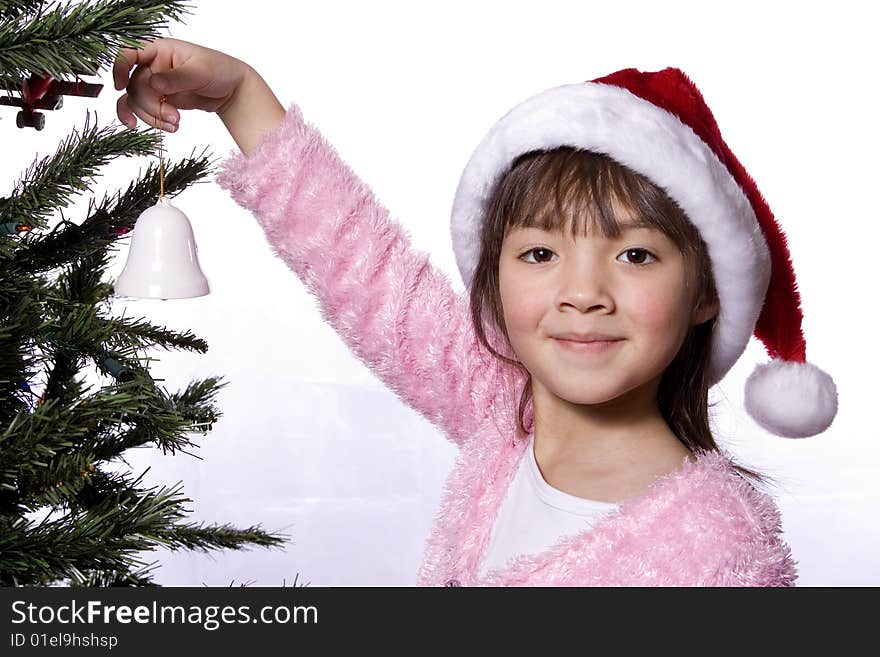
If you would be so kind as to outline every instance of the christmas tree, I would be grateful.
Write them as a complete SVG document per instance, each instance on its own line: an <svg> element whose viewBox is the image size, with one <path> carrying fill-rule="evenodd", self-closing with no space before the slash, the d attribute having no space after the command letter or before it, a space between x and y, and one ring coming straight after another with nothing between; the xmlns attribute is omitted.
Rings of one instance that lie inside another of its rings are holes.
<svg viewBox="0 0 880 657"><path fill-rule="evenodd" d="M167 392L150 377L145 350L152 346L207 352L207 343L191 333L177 333L144 320L110 316L108 308L114 287L105 280L111 249L132 230L139 214L155 204L160 192L159 165L152 166L128 188L98 202L92 199L83 221L53 220L75 194L86 192L100 169L115 158L157 154L161 138L158 132L98 127L87 116L82 130L74 129L52 156L33 163L6 197L0 197L0 585L152 586L151 569L138 555L162 545L169 549L215 549L281 545L283 538L252 527L245 529L187 522L181 485L146 488L142 478L119 466L127 449L152 445L168 453L189 452L192 433L206 434L221 415L212 400L225 383L214 377L191 382L182 392ZM0 76L8 104L22 104L19 126L40 127L33 108L58 109L57 99L31 100L31 107L11 94L38 87L51 90L50 79L63 85L111 66L120 47L140 48L171 20L185 13L184 3L121 0L46 8L42 1L0 0ZM210 164L203 153L163 167L164 194L172 197L210 173ZM81 375L89 368L108 384L90 389ZM61 120L64 114L50 111L51 120Z"/></svg>

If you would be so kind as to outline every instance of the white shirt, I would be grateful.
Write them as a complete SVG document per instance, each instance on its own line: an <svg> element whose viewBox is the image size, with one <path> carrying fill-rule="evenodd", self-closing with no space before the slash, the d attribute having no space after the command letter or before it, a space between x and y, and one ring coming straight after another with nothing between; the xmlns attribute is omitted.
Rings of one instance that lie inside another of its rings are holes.
<svg viewBox="0 0 880 657"><path fill-rule="evenodd" d="M564 492L549 485L539 470L534 453L534 434L529 437L521 463L508 490L493 528L489 546L479 569L478 576L482 577L489 571L505 565L509 559L518 555L538 553L553 546L564 536L579 532L586 528L593 527L598 520L615 509L619 504L582 498Z"/></svg>

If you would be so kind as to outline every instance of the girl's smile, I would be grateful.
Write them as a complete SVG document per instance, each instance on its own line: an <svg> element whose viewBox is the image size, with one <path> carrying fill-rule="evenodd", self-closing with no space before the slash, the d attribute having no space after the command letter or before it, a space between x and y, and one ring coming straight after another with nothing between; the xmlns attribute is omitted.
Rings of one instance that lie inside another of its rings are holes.
<svg viewBox="0 0 880 657"><path fill-rule="evenodd" d="M568 351L579 354L595 355L608 353L623 340L622 339L614 340L600 340L584 341L560 338L553 338L556 344Z"/></svg>

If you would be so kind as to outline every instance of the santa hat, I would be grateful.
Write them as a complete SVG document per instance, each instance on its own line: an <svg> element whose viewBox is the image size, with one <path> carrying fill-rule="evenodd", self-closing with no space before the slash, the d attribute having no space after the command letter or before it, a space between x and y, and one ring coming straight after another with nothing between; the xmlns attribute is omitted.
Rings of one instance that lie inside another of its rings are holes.
<svg viewBox="0 0 880 657"><path fill-rule="evenodd" d="M807 361L799 296L786 239L757 186L723 140L713 116L696 85L676 67L645 73L631 67L590 81L556 87L529 98L509 111L490 130L465 166L454 200L451 225L454 253L466 287L470 289L477 262L482 221L494 188L516 157L530 151L567 145L602 153L650 179L676 201L699 231L707 245L721 307L715 324L709 374L711 385L721 380L744 351L752 333L762 341L772 361L758 366L745 384L745 407L750 416L770 433L786 437L806 437L822 432L830 425L837 412L837 390L830 375Z"/></svg>

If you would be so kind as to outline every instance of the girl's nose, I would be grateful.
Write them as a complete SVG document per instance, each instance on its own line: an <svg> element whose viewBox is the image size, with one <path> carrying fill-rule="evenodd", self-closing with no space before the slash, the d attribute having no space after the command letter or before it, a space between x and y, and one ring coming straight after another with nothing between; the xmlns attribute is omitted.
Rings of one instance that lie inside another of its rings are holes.
<svg viewBox="0 0 880 657"><path fill-rule="evenodd" d="M601 311L610 312L614 311L614 305L609 272L605 271L603 267L596 258L583 257L571 260L559 269L560 274L556 302L557 308L562 311L566 307L572 307L582 312L596 312Z"/></svg>

